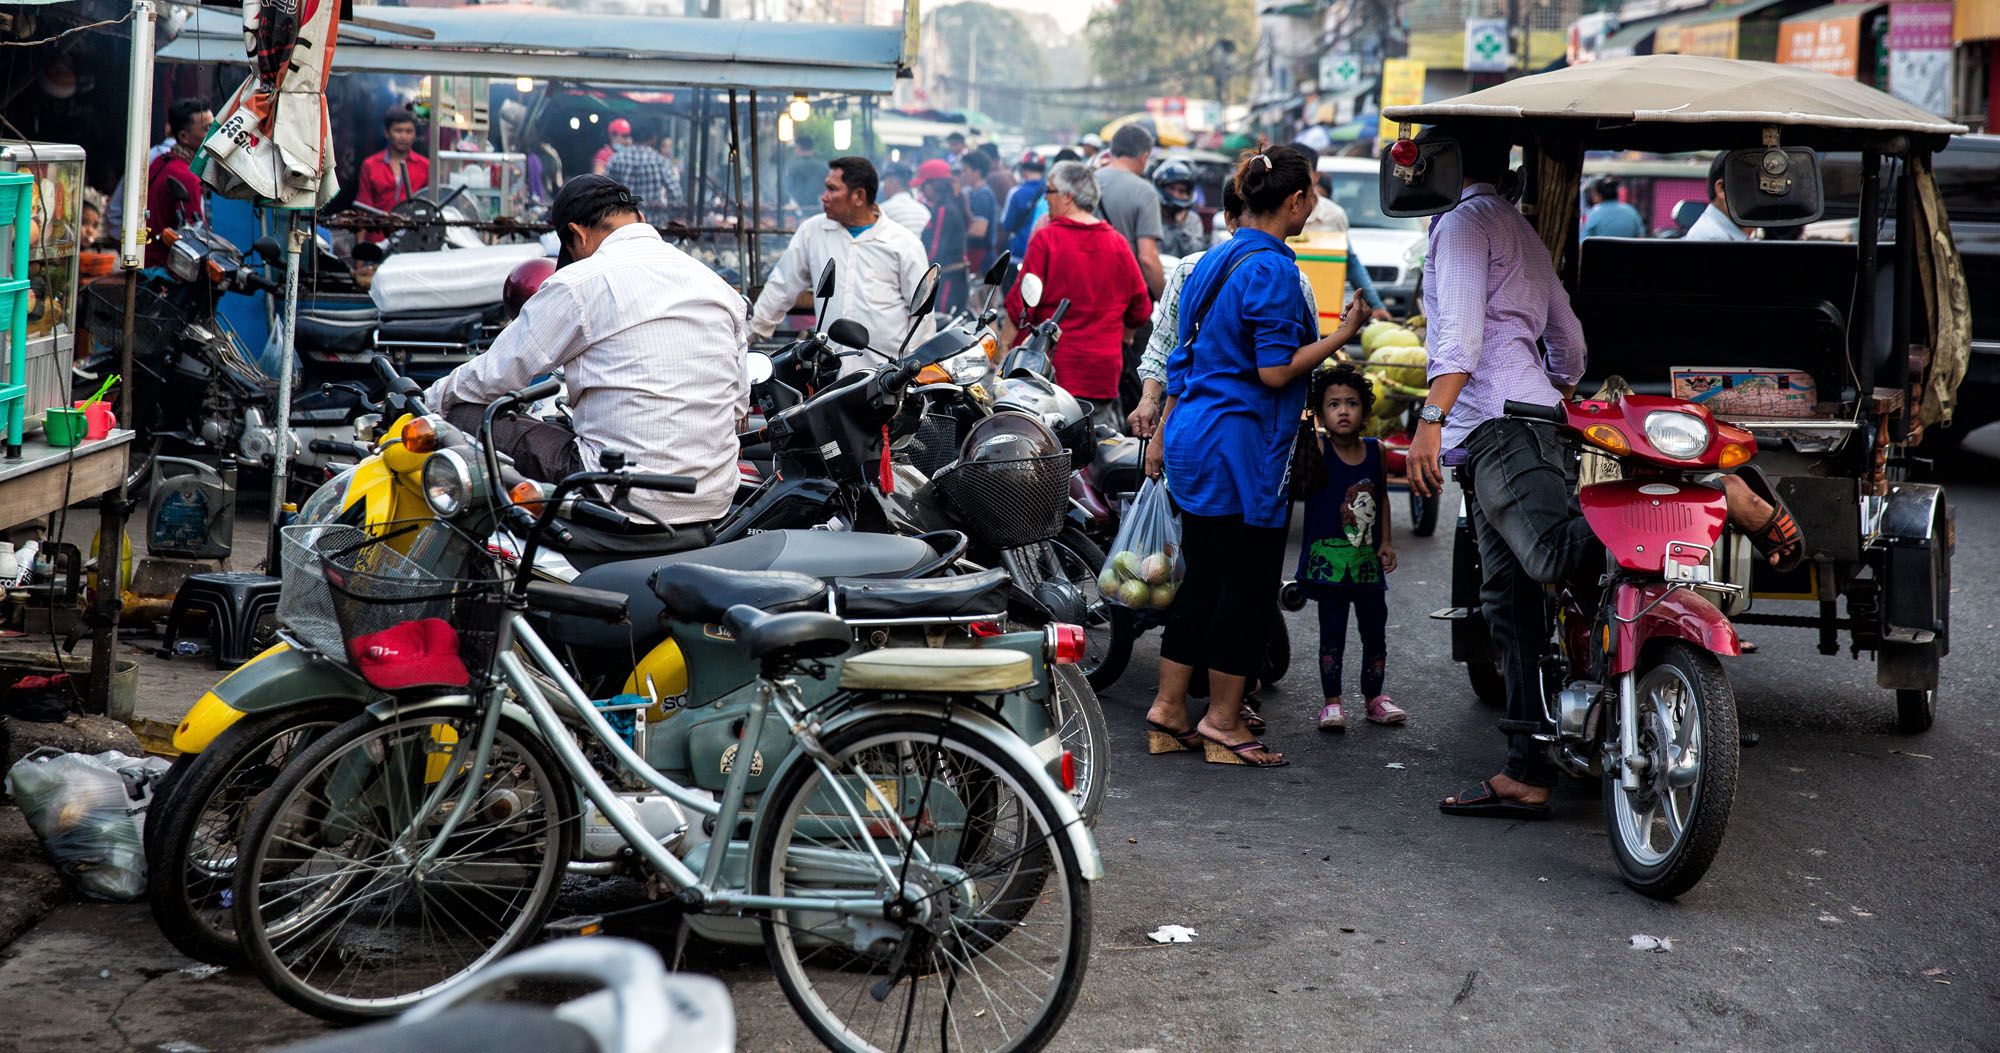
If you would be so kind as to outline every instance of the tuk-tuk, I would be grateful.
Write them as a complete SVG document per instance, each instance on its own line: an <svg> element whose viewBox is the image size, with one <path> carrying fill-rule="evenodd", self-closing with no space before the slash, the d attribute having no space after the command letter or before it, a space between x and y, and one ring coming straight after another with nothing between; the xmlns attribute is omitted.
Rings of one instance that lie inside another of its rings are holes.
<svg viewBox="0 0 2000 1053"><path fill-rule="evenodd" d="M1636 393L1678 395L1755 434L1758 464L1772 478L1803 532L1807 558L1785 574L1752 557L1749 541L1733 530L1710 558L1714 600L1735 624L1814 629L1821 654L1837 655L1844 630L1851 654L1873 653L1878 687L1894 692L1899 729L1918 733L1933 724L1941 658L1948 654L1953 518L1943 487L1912 479L1924 430L1949 423L1970 352L1968 290L1930 165L1933 154L1966 129L1859 83L1794 67L1680 55L1657 55L1596 62L1529 77L1453 99L1385 110L1384 119L1499 135L1524 149L1521 207L1548 246L1586 334L1590 368L1579 395L1616 374ZM1580 238L1576 206L1585 150L1729 151L1723 180L1728 217L1755 236L1745 241ZM1461 519L1453 579L1453 658L1465 663L1479 698L1498 705L1504 693L1488 630L1479 614L1477 551ZM1852 243L1789 239L1823 211L1817 156L1824 151L1862 152L1859 235ZM1383 201L1426 189L1394 177L1384 159ZM1918 234L1880 245L1877 234L1891 218L1894 231ZM1457 203L1456 174L1453 186L1428 189Z"/></svg>

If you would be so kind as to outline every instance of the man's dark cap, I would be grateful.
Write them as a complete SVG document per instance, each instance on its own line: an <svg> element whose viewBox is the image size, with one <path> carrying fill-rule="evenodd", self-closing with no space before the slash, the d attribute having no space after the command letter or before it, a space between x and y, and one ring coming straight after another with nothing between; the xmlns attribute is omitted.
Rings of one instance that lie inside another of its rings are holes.
<svg viewBox="0 0 2000 1053"><path fill-rule="evenodd" d="M605 176L592 173L575 176L564 182L555 197L548 216L562 243L571 222L588 229L602 221L606 215L620 211L637 211L638 203L625 186ZM565 242L558 257L558 267L565 266L574 261Z"/></svg>

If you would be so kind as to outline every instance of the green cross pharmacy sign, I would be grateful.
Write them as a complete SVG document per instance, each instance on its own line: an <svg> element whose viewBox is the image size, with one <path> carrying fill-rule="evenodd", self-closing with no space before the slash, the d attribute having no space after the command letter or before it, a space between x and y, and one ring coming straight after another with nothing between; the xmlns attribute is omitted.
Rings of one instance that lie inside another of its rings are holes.
<svg viewBox="0 0 2000 1053"><path fill-rule="evenodd" d="M1361 65L1357 56L1349 53L1329 53L1321 56L1319 83L1321 91L1335 93L1349 91L1359 86L1361 77Z"/></svg>
<svg viewBox="0 0 2000 1053"><path fill-rule="evenodd" d="M1512 65L1506 20L1502 19L1468 19L1465 26L1464 43L1464 69L1473 72L1500 72L1509 69Z"/></svg>

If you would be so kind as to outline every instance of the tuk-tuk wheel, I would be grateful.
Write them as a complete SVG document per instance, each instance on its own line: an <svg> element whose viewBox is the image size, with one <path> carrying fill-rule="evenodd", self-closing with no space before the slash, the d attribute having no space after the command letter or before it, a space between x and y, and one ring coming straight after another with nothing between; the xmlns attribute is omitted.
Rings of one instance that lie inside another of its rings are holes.
<svg viewBox="0 0 2000 1053"><path fill-rule="evenodd" d="M1478 702L1489 707L1500 707L1505 705L1506 699L1505 679L1496 661L1490 657L1477 657L1465 663L1468 677Z"/></svg>
<svg viewBox="0 0 2000 1053"><path fill-rule="evenodd" d="M1898 713L1897 730L1907 734L1924 733L1932 727L1935 715L1936 689L1900 689L1895 692Z"/></svg>

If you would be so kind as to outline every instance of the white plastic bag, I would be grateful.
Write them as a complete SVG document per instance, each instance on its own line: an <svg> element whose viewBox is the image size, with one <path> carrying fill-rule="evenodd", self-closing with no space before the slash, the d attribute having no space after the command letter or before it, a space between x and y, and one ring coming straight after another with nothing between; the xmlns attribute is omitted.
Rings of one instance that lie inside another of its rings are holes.
<svg viewBox="0 0 2000 1053"><path fill-rule="evenodd" d="M1164 609L1170 606L1184 572L1180 551L1181 533L1179 519L1164 481L1145 479L1123 518L1105 567L1101 569L1098 586L1105 599L1133 609Z"/></svg>
<svg viewBox="0 0 2000 1053"><path fill-rule="evenodd" d="M169 769L168 762L157 758L133 758L115 750L92 755L43 748L25 756L8 771L5 786L62 871L71 877L83 893L96 898L127 901L142 898L147 890L142 836L144 813L156 785Z"/></svg>

